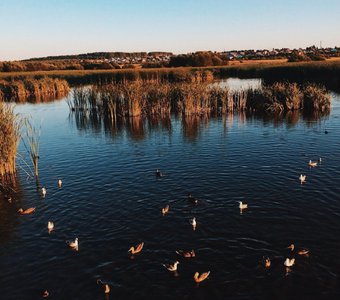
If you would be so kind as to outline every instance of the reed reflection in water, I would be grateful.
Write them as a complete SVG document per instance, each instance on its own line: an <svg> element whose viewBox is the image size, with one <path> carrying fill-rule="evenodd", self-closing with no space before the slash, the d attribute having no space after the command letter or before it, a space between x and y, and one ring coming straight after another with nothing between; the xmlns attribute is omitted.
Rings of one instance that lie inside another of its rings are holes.
<svg viewBox="0 0 340 300"><path fill-rule="evenodd" d="M118 117L113 120L89 111L72 111L69 115L69 122L75 122L76 126L79 131L88 132L95 134L100 134L104 131L106 136L114 138L125 134L133 140L142 140L148 137L152 132L161 130L171 135L173 125L171 123L180 121L182 125L183 138L189 141L195 141L199 135L200 131L208 126L211 120L222 120L225 133L233 124L234 118L236 115L238 126L245 126L255 120L262 121L263 125L273 124L276 128L284 124L288 128L293 128L302 121L308 126L314 126L316 122L325 123L329 117L329 111L322 113L315 112L309 113L297 111L289 111L285 113L277 114L269 114L254 113L243 111L232 113L228 113L220 116L204 114L200 115L186 115L182 114L157 116L158 115L130 117Z"/></svg>

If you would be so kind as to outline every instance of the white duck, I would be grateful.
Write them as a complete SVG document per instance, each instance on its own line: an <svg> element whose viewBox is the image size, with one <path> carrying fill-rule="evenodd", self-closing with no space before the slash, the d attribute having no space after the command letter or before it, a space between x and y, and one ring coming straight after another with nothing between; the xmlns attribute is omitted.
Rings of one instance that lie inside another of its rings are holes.
<svg viewBox="0 0 340 300"><path fill-rule="evenodd" d="M306 180L306 175L302 175L302 173L299 178L299 179L302 185Z"/></svg>
<svg viewBox="0 0 340 300"><path fill-rule="evenodd" d="M41 188L41 193L43 197L45 197L47 192L46 188L44 187Z"/></svg>
<svg viewBox="0 0 340 300"><path fill-rule="evenodd" d="M58 181L58 187L61 188L62 186L62 180L60 178Z"/></svg>
<svg viewBox="0 0 340 300"><path fill-rule="evenodd" d="M194 218L190 220L190 224L192 225L193 229L194 230L195 230L197 225L196 219L194 216Z"/></svg>
<svg viewBox="0 0 340 300"><path fill-rule="evenodd" d="M48 221L48 227L47 225L48 231L49 233L54 230L54 223L52 221Z"/></svg>
<svg viewBox="0 0 340 300"><path fill-rule="evenodd" d="M239 207L242 211L242 209L247 209L248 208L248 204L244 203L241 201L239 201Z"/></svg>
<svg viewBox="0 0 340 300"><path fill-rule="evenodd" d="M177 271L177 267L179 263L180 262L176 261L172 264L163 264L164 267L171 272L173 272Z"/></svg>
<svg viewBox="0 0 340 300"><path fill-rule="evenodd" d="M284 263L285 266L288 267L292 267L295 263L295 258L290 259L288 258L287 257Z"/></svg>

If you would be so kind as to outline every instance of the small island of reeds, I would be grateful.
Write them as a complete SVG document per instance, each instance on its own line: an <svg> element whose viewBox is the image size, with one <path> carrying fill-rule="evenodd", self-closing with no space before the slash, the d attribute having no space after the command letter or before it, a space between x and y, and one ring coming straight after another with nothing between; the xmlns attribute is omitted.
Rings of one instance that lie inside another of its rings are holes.
<svg viewBox="0 0 340 300"><path fill-rule="evenodd" d="M248 111L266 113L279 113L296 110L302 110L306 112L318 112L323 113L330 110L331 96L324 87L314 84L299 85L295 83L283 83L277 82L270 85L264 85L260 88L237 91L231 91L227 88L216 85L191 83L156 83L150 84L146 82L138 81L136 82L127 82L123 84L113 84L97 86L90 88L74 88L73 95L68 101L71 111L82 111L94 114L100 114L110 118L155 115L176 114L195 115L210 114L215 115L239 111Z"/></svg>

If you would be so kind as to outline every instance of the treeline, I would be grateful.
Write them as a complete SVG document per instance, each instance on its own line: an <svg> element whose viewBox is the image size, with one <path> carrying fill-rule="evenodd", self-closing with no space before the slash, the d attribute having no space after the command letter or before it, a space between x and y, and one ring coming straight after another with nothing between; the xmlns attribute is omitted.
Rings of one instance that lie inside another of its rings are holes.
<svg viewBox="0 0 340 300"><path fill-rule="evenodd" d="M19 102L30 101L37 102L50 100L62 97L67 95L70 89L68 84L66 80L60 79L55 79L47 77L44 77L39 79L29 78L19 79L10 81L0 80L0 101L12 101Z"/></svg>
<svg viewBox="0 0 340 300"><path fill-rule="evenodd" d="M173 54L172 52L154 51L152 52L97 52L81 54L73 55L48 56L47 57L33 58L26 60L29 61L34 61L57 60L76 60L89 59L93 60L100 59L125 58L132 57L146 58L148 56L153 56L168 55L172 56Z"/></svg>
<svg viewBox="0 0 340 300"><path fill-rule="evenodd" d="M326 60L326 56L321 53L317 52L305 53L297 51L299 50L295 50L290 54L288 56L288 62L294 62L313 61L321 61Z"/></svg>
<svg viewBox="0 0 340 300"><path fill-rule="evenodd" d="M181 55L173 56L170 59L169 66L172 67L181 67L190 66L194 67L211 66L219 66L226 65L228 64L228 60L226 57L210 51L200 51L202 52L197 52L189 54L185 54Z"/></svg>

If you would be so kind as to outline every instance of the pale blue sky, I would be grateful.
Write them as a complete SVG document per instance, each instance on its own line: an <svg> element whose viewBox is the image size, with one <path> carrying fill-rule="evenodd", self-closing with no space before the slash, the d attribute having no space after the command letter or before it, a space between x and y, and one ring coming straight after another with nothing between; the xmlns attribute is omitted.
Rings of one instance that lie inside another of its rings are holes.
<svg viewBox="0 0 340 300"><path fill-rule="evenodd" d="M269 0L167 0L8 0L0 0L0 60L11 60L52 55L73 54L100 51L170 51L177 53L185 53L200 50L211 50L216 51L237 49L290 48L305 47L322 42L323 46L340 46L340 0L287 0L283 1Z"/></svg>

